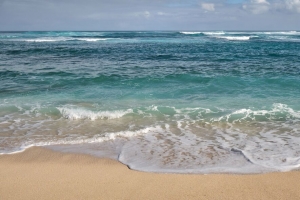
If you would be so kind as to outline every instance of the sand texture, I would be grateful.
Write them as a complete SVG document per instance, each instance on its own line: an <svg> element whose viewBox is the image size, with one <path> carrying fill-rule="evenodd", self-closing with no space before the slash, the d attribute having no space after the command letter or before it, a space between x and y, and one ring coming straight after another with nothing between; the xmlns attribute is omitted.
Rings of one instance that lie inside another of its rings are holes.
<svg viewBox="0 0 300 200"><path fill-rule="evenodd" d="M255 175L228 175L224 174L218 175L161 174L133 171L129 169L124 165L116 161L107 159L101 159L86 155L61 153L55 152L42 148L33 147L21 153L9 155L0 155L0 200L27 199L95 199L186 199L221 199L240 200L253 199L257 200L262 199L270 199L274 200L279 199L300 199L300 172L275 173Z"/></svg>

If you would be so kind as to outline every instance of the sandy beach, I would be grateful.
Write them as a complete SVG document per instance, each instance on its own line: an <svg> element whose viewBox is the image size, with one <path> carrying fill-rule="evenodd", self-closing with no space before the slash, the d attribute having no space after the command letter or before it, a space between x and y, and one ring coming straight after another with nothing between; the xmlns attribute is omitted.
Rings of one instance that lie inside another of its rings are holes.
<svg viewBox="0 0 300 200"><path fill-rule="evenodd" d="M131 170L124 165L116 161L107 159L101 159L86 155L61 153L52 151L42 148L33 147L21 153L0 156L0 200L13 199L232 199L273 199L300 199L300 172L275 173L254 175L237 175L223 174L219 175L175 174L160 174L140 172Z"/></svg>

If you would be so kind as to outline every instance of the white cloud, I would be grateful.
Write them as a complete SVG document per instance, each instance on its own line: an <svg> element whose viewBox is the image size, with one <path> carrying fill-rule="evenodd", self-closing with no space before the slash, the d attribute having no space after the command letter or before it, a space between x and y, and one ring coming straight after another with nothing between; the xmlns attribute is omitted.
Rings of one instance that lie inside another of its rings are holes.
<svg viewBox="0 0 300 200"><path fill-rule="evenodd" d="M206 10L207 11L214 11L215 9L215 5L212 3L202 3L201 5L202 9Z"/></svg>
<svg viewBox="0 0 300 200"><path fill-rule="evenodd" d="M270 7L270 3L268 1L264 0L251 0L251 2L247 4L245 4L243 5L243 9L247 10L253 13L254 14L259 14L264 13L268 11L269 11Z"/></svg>
<svg viewBox="0 0 300 200"><path fill-rule="evenodd" d="M287 9L296 11L296 12L300 13L300 0L286 0L286 3L285 1Z"/></svg>
<svg viewBox="0 0 300 200"><path fill-rule="evenodd" d="M160 16L168 16L171 15L165 12L157 12L157 15Z"/></svg>
<svg viewBox="0 0 300 200"><path fill-rule="evenodd" d="M268 1L264 0L253 0L250 2L257 4L270 4Z"/></svg>
<svg viewBox="0 0 300 200"><path fill-rule="evenodd" d="M150 12L149 11L145 11L143 14L145 18L149 18L150 16Z"/></svg>
<svg viewBox="0 0 300 200"><path fill-rule="evenodd" d="M149 18L151 14L150 13L149 11L146 11L142 12L135 12L129 15L136 17L143 17L147 19Z"/></svg>

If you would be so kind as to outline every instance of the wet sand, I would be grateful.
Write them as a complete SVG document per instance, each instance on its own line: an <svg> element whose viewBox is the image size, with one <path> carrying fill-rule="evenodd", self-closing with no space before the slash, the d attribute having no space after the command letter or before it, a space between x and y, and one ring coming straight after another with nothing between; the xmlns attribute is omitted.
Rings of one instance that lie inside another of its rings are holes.
<svg viewBox="0 0 300 200"><path fill-rule="evenodd" d="M223 199L238 200L253 199L257 200L262 199L300 199L300 171L281 173L275 173L251 175L213 174L209 175L185 174L161 174L141 172L131 170L126 166L114 160L96 158L91 156L79 154L71 154L55 152L43 148L33 147L21 153L0 156L0 200L13 199L95 199L207 199Z"/></svg>

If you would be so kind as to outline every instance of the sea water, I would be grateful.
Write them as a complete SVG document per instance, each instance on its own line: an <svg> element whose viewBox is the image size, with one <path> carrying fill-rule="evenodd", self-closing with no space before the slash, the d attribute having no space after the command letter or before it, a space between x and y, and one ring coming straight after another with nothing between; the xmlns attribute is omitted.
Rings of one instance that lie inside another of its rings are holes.
<svg viewBox="0 0 300 200"><path fill-rule="evenodd" d="M156 172L189 173L260 173L276 171L288 171L300 168L300 32L295 31L277 32L228 32L224 31L202 32L186 32L0 32L0 154L7 154L22 151L31 146L42 146L62 151L83 153L114 158L136 170Z"/></svg>

